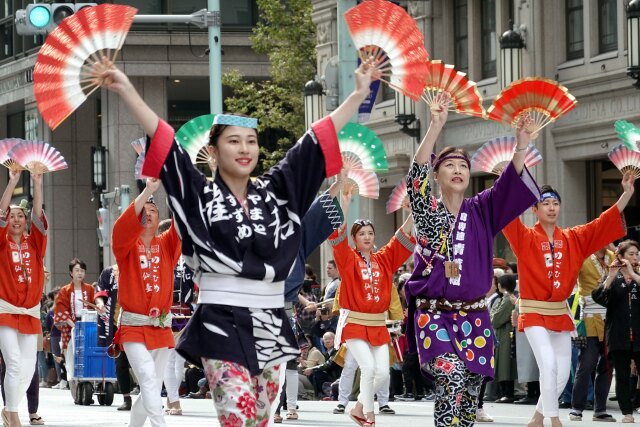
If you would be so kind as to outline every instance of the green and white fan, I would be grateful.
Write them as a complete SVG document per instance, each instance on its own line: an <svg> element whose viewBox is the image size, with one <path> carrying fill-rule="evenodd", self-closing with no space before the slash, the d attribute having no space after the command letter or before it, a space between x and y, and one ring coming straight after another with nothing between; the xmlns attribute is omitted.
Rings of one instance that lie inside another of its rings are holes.
<svg viewBox="0 0 640 427"><path fill-rule="evenodd" d="M374 132L365 126L357 123L348 123L338 134L338 139L341 153L350 152L357 156L362 163L363 170L378 171L388 171L388 164L386 155L382 142Z"/></svg>
<svg viewBox="0 0 640 427"><path fill-rule="evenodd" d="M186 150L194 164L209 164L210 157L207 148L209 140L209 132L214 120L215 115L209 114L196 117L183 125L176 133L175 137L179 144Z"/></svg>
<svg viewBox="0 0 640 427"><path fill-rule="evenodd" d="M614 125L615 131L617 132L617 136L623 141L625 146L631 150L638 152L640 152L640 129L637 128L632 124L624 120L617 120Z"/></svg>

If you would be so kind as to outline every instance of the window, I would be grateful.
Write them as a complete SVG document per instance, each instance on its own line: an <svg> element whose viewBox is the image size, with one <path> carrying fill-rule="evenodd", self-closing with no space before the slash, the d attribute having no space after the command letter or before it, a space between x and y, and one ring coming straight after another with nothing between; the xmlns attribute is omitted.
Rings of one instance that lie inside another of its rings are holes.
<svg viewBox="0 0 640 427"><path fill-rule="evenodd" d="M0 26L0 61L9 58L13 56L13 25L10 23L5 23Z"/></svg>
<svg viewBox="0 0 640 427"><path fill-rule="evenodd" d="M496 15L495 0L483 0L481 4L481 14L482 18L481 23L481 30L482 46L481 50L482 70L482 78L496 77L496 46L497 42L496 31Z"/></svg>
<svg viewBox="0 0 640 427"><path fill-rule="evenodd" d="M566 0L566 41L567 59L570 60L584 57L584 45L583 0Z"/></svg>
<svg viewBox="0 0 640 427"><path fill-rule="evenodd" d="M617 0L598 0L598 25L599 53L617 50L617 8L616 6Z"/></svg>
<svg viewBox="0 0 640 427"><path fill-rule="evenodd" d="M256 25L258 18L258 9L256 1L246 0L221 0L220 4L222 19L222 30L238 30L249 29Z"/></svg>
<svg viewBox="0 0 640 427"><path fill-rule="evenodd" d="M458 71L464 72L468 73L468 34L467 15L468 9L467 0L455 0L454 7L454 62Z"/></svg>

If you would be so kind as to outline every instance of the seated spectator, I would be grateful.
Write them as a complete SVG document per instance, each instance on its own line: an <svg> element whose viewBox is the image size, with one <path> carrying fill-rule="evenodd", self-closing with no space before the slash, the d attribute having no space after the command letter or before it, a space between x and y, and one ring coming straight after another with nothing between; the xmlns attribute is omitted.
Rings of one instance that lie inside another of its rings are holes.
<svg viewBox="0 0 640 427"><path fill-rule="evenodd" d="M339 378L343 367L334 362L334 357L337 353L337 349L334 348L334 344L335 334L332 332L326 332L323 337L323 343L325 348L330 349L328 359L323 364L313 367L306 368L303 373L310 378L314 386L314 390L317 398L321 399L325 397L330 397L329 394L325 394L323 391L323 386L325 382L331 383Z"/></svg>

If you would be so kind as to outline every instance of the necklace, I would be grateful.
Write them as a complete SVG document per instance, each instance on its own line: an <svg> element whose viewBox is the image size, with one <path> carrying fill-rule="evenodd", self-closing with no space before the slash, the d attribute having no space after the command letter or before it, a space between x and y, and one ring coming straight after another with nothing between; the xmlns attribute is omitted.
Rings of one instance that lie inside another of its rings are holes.
<svg viewBox="0 0 640 427"><path fill-rule="evenodd" d="M454 219L449 225L449 229L446 235L443 235L444 227L441 231L440 235L442 236L440 244L437 250L433 252L431 257L428 262L422 254L420 249L417 252L420 258L425 262L426 266L422 272L422 276L425 277L430 275L432 271L433 267L433 262L435 257L442 249L453 229L456 219ZM447 252L449 252L449 248L447 248Z"/></svg>

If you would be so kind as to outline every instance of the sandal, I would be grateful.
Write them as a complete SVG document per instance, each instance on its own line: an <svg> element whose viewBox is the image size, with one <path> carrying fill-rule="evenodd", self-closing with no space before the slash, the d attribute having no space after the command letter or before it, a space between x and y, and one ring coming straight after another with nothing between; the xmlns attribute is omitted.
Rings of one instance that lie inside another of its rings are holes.
<svg viewBox="0 0 640 427"><path fill-rule="evenodd" d="M362 426L365 427L375 427L375 421L371 421L365 420Z"/></svg>
<svg viewBox="0 0 640 427"><path fill-rule="evenodd" d="M3 422L3 427L9 427L10 425L9 419L5 409L3 408L1 412L2 424Z"/></svg>
<svg viewBox="0 0 640 427"><path fill-rule="evenodd" d="M297 412L294 410L288 410L286 414L285 419L290 420L296 420L299 418Z"/></svg>
<svg viewBox="0 0 640 427"><path fill-rule="evenodd" d="M45 425L45 423L41 416L30 416L30 422L29 420L30 425Z"/></svg>
<svg viewBox="0 0 640 427"><path fill-rule="evenodd" d="M168 415L176 415L181 416L182 414L182 409L180 408L172 408L168 411Z"/></svg>
<svg viewBox="0 0 640 427"><path fill-rule="evenodd" d="M283 419L283 417L279 414L274 414L273 422L276 423L282 423Z"/></svg>
<svg viewBox="0 0 640 427"><path fill-rule="evenodd" d="M350 418L357 424L361 427L363 427L365 422L367 422L368 421L364 418L358 416L350 412L349 415Z"/></svg>

